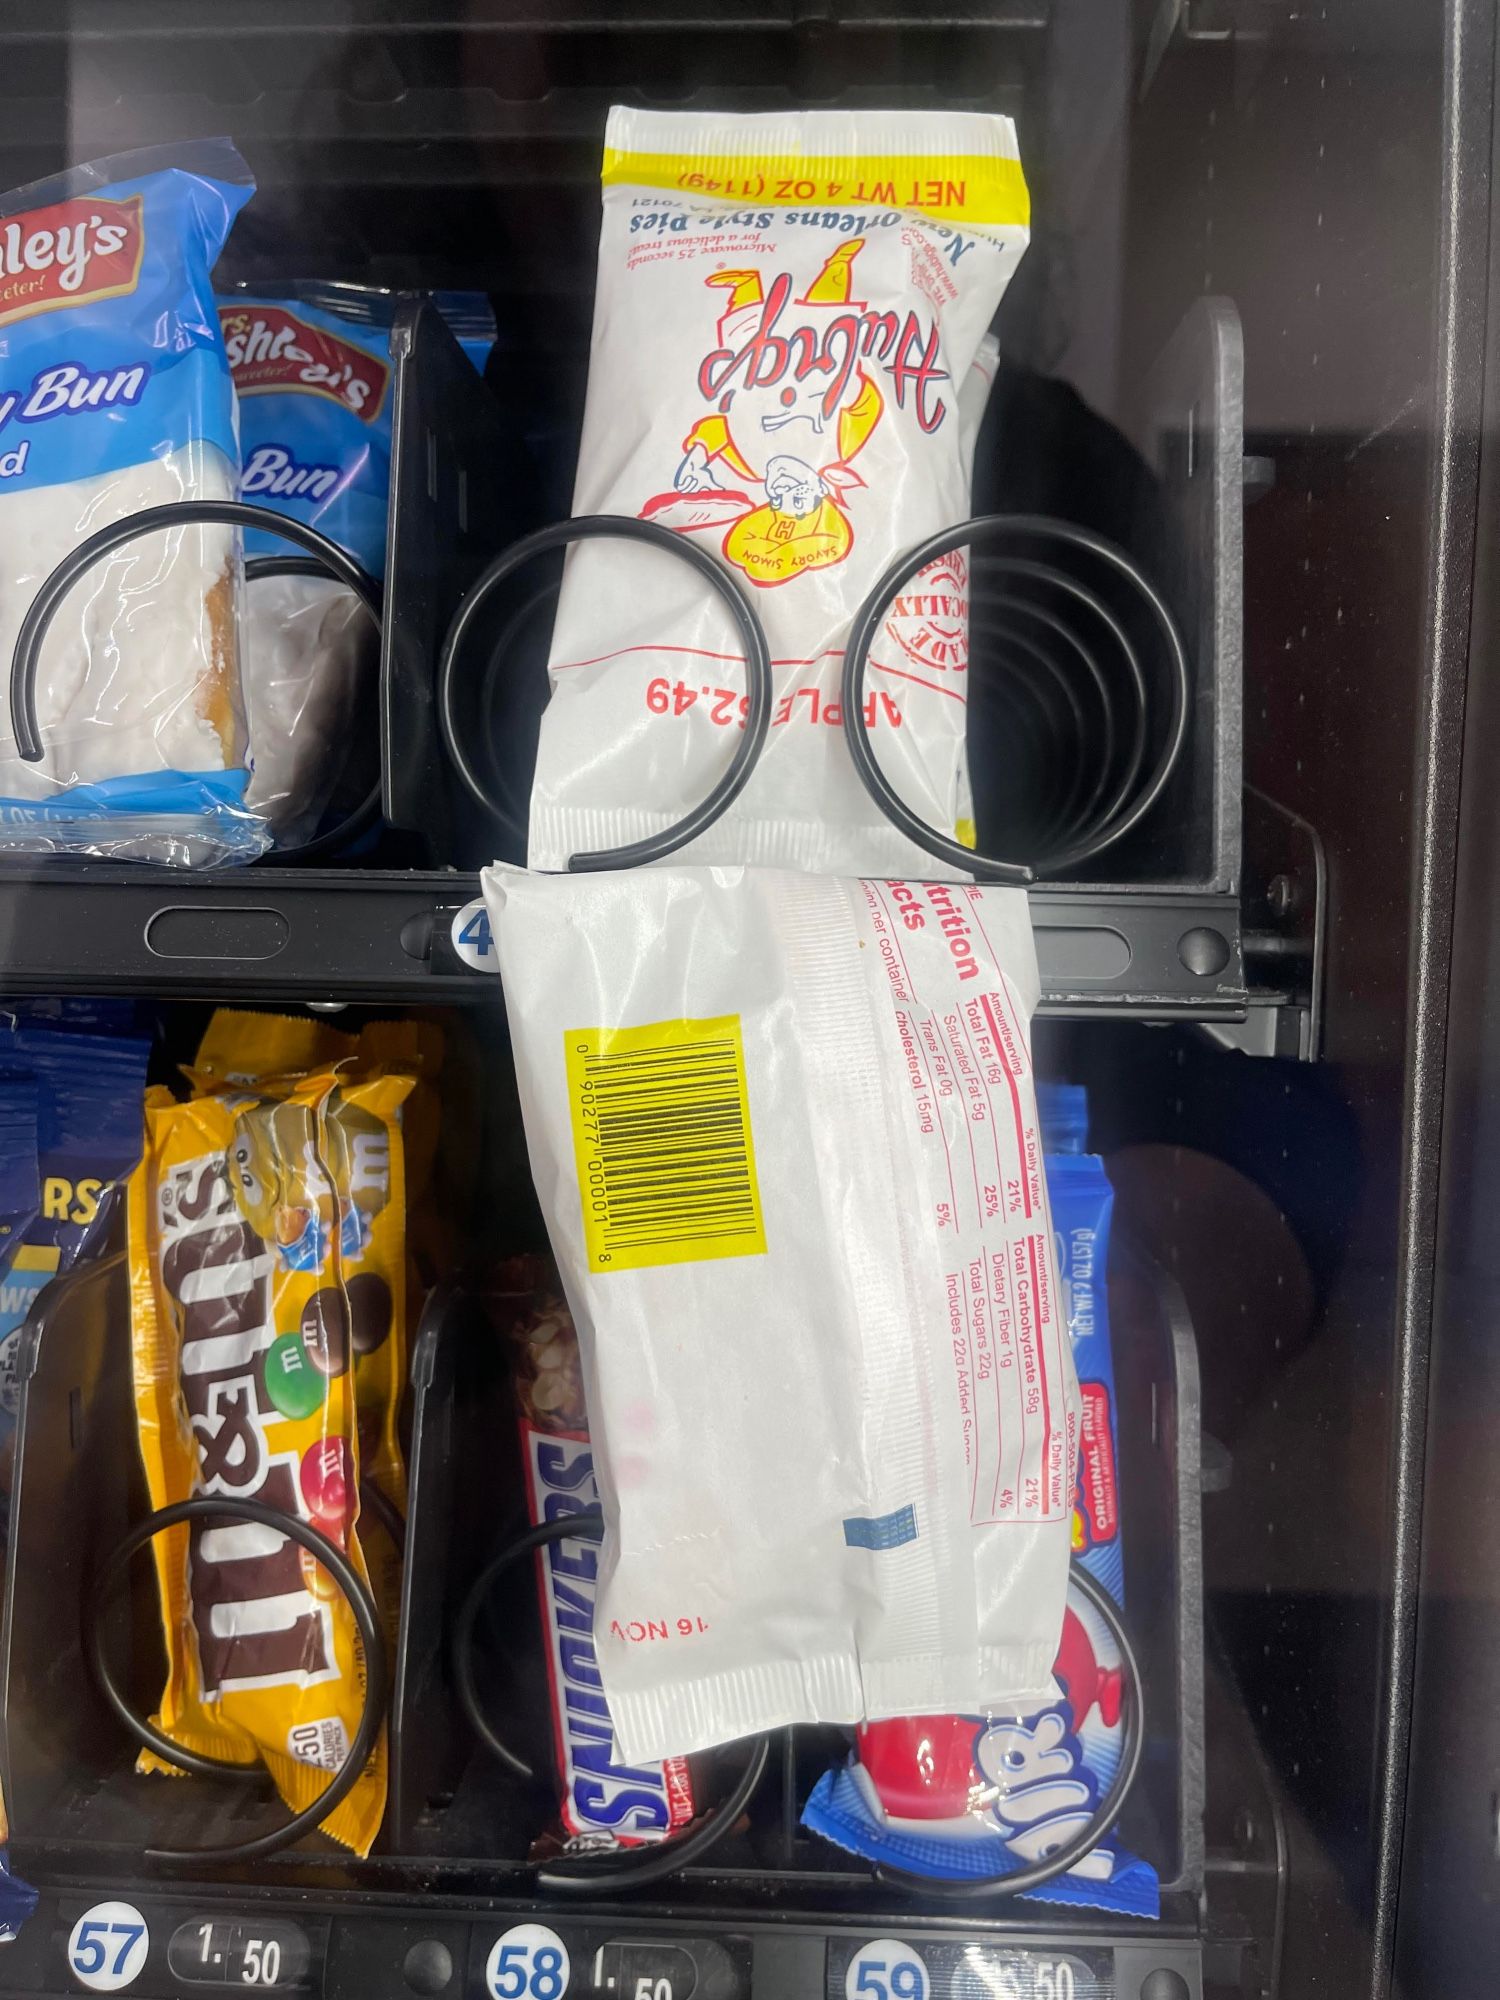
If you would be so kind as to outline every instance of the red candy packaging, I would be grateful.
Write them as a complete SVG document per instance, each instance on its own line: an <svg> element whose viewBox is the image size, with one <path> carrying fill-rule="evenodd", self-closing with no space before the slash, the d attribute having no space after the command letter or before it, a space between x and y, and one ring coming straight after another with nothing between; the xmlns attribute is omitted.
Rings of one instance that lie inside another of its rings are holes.
<svg viewBox="0 0 1500 2000"><path fill-rule="evenodd" d="M538 1585L543 1616L554 1741L562 1791L559 1815L567 1847L598 1849L632 1847L663 1839L693 1819L696 1808L687 1758L626 1760L617 1745L594 1653L593 1627L598 1542L581 1538L556 1541L538 1552ZM543 1257L517 1257L499 1272L497 1301L510 1309L518 1408L530 1523L534 1525L598 1506L576 1333L554 1271Z"/></svg>

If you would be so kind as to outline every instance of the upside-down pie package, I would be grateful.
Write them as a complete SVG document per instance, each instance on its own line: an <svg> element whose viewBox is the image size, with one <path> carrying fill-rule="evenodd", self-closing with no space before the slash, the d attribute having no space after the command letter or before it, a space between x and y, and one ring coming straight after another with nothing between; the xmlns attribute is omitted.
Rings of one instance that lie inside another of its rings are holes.
<svg viewBox="0 0 1500 2000"><path fill-rule="evenodd" d="M146 1158L131 1183L129 1225L133 1345L140 1440L153 1507L200 1493L257 1500L303 1519L342 1548L368 1581L360 1530L361 1420L353 1364L360 1355L403 1343L406 1302L404 1234L406 1196L400 1114L412 1075L322 1069L260 1089L223 1089L178 1103L161 1087L148 1092ZM359 1719L366 1674L351 1610L325 1571L289 1538L229 1519L171 1530L154 1541L170 1670L157 1723L184 1747L267 1767L292 1808L309 1806L344 1759ZM358 1784L324 1829L360 1854L368 1852L384 1810L387 1753L383 1736ZM141 1769L166 1768L143 1752Z"/></svg>
<svg viewBox="0 0 1500 2000"><path fill-rule="evenodd" d="M892 826L861 786L840 731L843 646L855 611L898 553L968 516L974 429L961 408L982 340L1029 237L1029 201L1009 118L968 113L814 112L749 116L613 109L607 126L595 323L573 512L635 515L690 537L715 554L751 599L769 640L776 689L768 741L743 795L682 853L696 862L747 862L849 874L933 873L933 862ZM686 567L625 541L581 545L569 555L550 653L551 696L541 726L530 818L530 866L558 870L575 850L605 848L665 828L706 795L727 761L746 710L740 646L722 609ZM896 791L929 824L973 842L966 768L967 562L961 549L935 561L898 596L871 653L864 718Z"/></svg>
<svg viewBox="0 0 1500 2000"><path fill-rule="evenodd" d="M593 1634L617 1740L628 1757L672 1756L794 1721L849 1721L1048 1700L1064 1607L1078 1410L1038 1136L1028 1030L1038 982L1026 898L1018 891L744 869L650 869L617 876L538 876L494 867L485 874L534 1178L579 1334L596 1481L606 1519Z"/></svg>
<svg viewBox="0 0 1500 2000"><path fill-rule="evenodd" d="M0 658L9 663L23 618L45 576L88 534L164 502L233 500L238 466L234 397L208 273L252 187L247 168L228 141L210 140L145 150L87 166L0 198ZM261 823L245 809L245 738L236 641L237 548L230 528L187 524L131 542L84 574L58 608L40 653L35 683L42 761L22 761L7 712L0 716L0 847L124 855L190 865L254 858L267 844Z"/></svg>

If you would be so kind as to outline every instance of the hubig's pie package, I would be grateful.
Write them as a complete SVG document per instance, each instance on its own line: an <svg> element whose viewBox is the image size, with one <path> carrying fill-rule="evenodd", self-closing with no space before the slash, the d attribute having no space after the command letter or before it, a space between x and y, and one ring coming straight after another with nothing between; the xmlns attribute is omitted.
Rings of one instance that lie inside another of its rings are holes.
<svg viewBox="0 0 1500 2000"><path fill-rule="evenodd" d="M568 1845L593 1849L637 1845L664 1838L694 1816L693 1786L686 1757L629 1760L618 1750L593 1648L598 1549L593 1540L555 1542L537 1555L557 1762L562 1789L560 1817ZM544 1259L518 1256L497 1272L493 1303L513 1307L507 1331L512 1342L529 1513L533 1525L598 1505L576 1332L554 1272Z"/></svg>
<svg viewBox="0 0 1500 2000"><path fill-rule="evenodd" d="M201 1492L256 1499L316 1524L368 1575L359 1529L360 1427L352 1360L404 1342L406 1196L400 1108L412 1090L413 1076L357 1063L223 1087L180 1104L160 1087L147 1093L147 1156L131 1183L129 1235L136 1393L141 1447L153 1506ZM363 1667L351 1611L324 1571L290 1540L229 1522L167 1532L154 1542L170 1665L158 1726L187 1747L266 1766L294 1810L311 1804L346 1755L362 1703ZM384 1813L387 1754L383 1737L361 1780L324 1829L363 1855ZM141 1769L167 1768L143 1752Z"/></svg>
<svg viewBox="0 0 1500 2000"><path fill-rule="evenodd" d="M379 288L327 283L223 295L218 309L240 408L243 498L320 530L352 554L378 582L385 572L394 399L391 324L399 296ZM253 760L247 802L267 819L280 846L310 839L340 777L352 724L362 707L372 715L377 701L375 626L354 594L329 578L273 575L246 584L243 677ZM469 357L481 371L496 333L489 302L475 295L443 293L435 301ZM254 530L245 540L248 557L294 555L288 544Z"/></svg>
<svg viewBox="0 0 1500 2000"><path fill-rule="evenodd" d="M485 874L534 1177L579 1332L596 1479L608 1529L599 1568L595 1647L619 1744L629 1758L682 1754L787 1722L859 1720L1048 1699L1063 1612L1078 1415L1036 1119L1028 1036L1038 973L1022 892L745 869L647 869L620 876L537 876L495 867Z"/></svg>
<svg viewBox="0 0 1500 2000"><path fill-rule="evenodd" d="M947 1879L980 1878L1044 1858L1082 1830L1115 1777L1123 1749L1122 1664L1108 1627L1081 1595L1071 1591L1054 1672L1060 1696L1029 1712L929 1716L874 1724L860 1731L850 1762L820 1779L805 1808L804 1824L850 1852L912 1872ZM1102 1159L1077 1152L1048 1155L1047 1172L1070 1335L1080 1382L1083 1421L1071 1529L1075 1555L1123 1606L1116 1434L1105 1274L1113 1196ZM1157 1874L1109 1832L1074 1869L1030 1893L1038 1900L1150 1917L1160 1914ZM1067 1142L1082 1143L1082 1094L1041 1087L1043 1121L1055 1111Z"/></svg>
<svg viewBox="0 0 1500 2000"><path fill-rule="evenodd" d="M0 198L0 658L9 662L22 619L45 575L89 533L167 501L233 499L238 465L233 392L208 275L236 213L253 191L247 168L227 140L150 149L94 164ZM20 760L5 711L0 722L0 846L124 855L191 865L254 857L267 845L262 825L244 809L245 738L236 643L236 557L232 530L194 524L133 542L91 570L60 607L40 654L35 693L44 760Z"/></svg>
<svg viewBox="0 0 1500 2000"><path fill-rule="evenodd" d="M932 872L934 864L891 826L860 786L838 727L842 649L854 611L899 551L968 515L973 434L960 408L981 341L1028 239L1029 203L1010 120L977 114L824 112L742 117L614 109L609 116L594 334L574 512L634 514L701 540L751 594L774 655L776 697L768 743L744 795L684 853L696 861L777 864L850 874ZM551 699L542 721L530 815L530 865L559 870L576 849L609 847L670 825L708 792L744 719L744 677L727 618L686 568L627 543L605 540L570 553L551 647ZM972 841L965 770L967 567L961 550L935 565L900 595L872 656L866 716L893 784L921 818Z"/></svg>

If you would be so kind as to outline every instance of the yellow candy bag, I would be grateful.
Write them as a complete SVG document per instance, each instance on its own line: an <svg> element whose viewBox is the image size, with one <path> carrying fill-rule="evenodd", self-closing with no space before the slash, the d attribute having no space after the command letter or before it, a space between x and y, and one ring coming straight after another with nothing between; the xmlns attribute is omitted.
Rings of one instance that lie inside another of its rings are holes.
<svg viewBox="0 0 1500 2000"><path fill-rule="evenodd" d="M410 1077L414 1085L400 1111L405 1193L406 1248L410 1265L412 1213L426 1189L437 1148L439 1115L436 1093L429 1085L444 1061L443 1034L435 1025L412 1017L370 1023L356 1036L318 1020L222 1009L213 1014L192 1065L183 1072L199 1093L232 1095L247 1089L262 1097L286 1096L313 1075L335 1072L341 1085L394 1073ZM404 1546L402 1531L407 1505L406 1467L398 1428L408 1372L407 1327L416 1323L423 1290L414 1272L408 1271L406 1312L395 1315L390 1337L372 1349L356 1341L353 1362L360 1477L365 1502L359 1538L391 1649L396 1643Z"/></svg>
<svg viewBox="0 0 1500 2000"><path fill-rule="evenodd" d="M226 1082L182 1104L160 1087L146 1093L146 1154L130 1185L129 1234L135 1384L141 1445L153 1507L199 1492L255 1499L307 1519L341 1546L369 1579L358 1519L362 1455L404 1503L404 1477L395 1422L406 1351L405 1180L401 1110L415 1079L358 1062L290 1072L247 1092ZM169 1530L154 1541L170 1667L157 1724L185 1748L246 1763L263 1761L294 1811L311 1804L342 1762L359 1720L365 1672L351 1610L326 1573L291 1540L228 1521ZM363 1775L323 1829L361 1854L368 1853L385 1809L386 1746L384 1734ZM140 1769L172 1768L143 1752Z"/></svg>

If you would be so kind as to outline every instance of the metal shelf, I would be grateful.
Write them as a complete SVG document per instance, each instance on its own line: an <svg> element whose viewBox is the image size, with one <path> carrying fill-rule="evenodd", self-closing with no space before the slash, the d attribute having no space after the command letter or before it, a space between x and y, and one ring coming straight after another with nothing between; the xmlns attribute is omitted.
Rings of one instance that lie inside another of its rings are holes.
<svg viewBox="0 0 1500 2000"><path fill-rule="evenodd" d="M11 991L63 990L291 1001L485 1002L495 989L464 962L451 942L454 917L479 893L476 876L449 872L310 871L266 868L202 879L148 867L59 862L0 869L0 956ZM1042 1013L1056 1017L1223 1021L1244 1019L1248 1006L1238 901L1230 894L1194 890L1177 892L1080 888L1036 889L1031 898L1042 980Z"/></svg>

